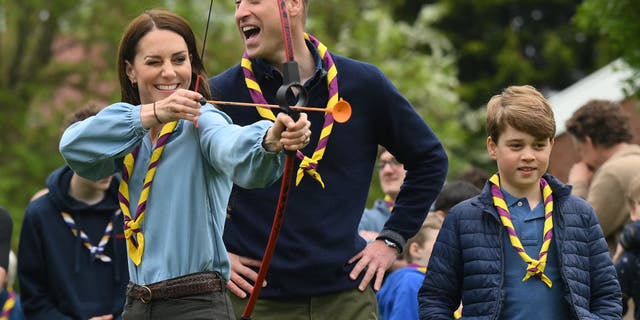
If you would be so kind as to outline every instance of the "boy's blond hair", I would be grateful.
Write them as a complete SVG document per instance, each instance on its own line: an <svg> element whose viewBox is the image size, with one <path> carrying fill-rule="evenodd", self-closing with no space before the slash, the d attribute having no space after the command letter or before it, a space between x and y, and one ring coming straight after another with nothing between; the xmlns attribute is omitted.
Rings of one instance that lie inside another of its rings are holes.
<svg viewBox="0 0 640 320"><path fill-rule="evenodd" d="M546 98L532 86L526 85L524 86L511 86L505 89L501 94L493 96L487 104L486 129L488 135L496 144L500 136L508 126L531 135L538 139L554 139L556 128L553 112Z"/></svg>
<svg viewBox="0 0 640 320"><path fill-rule="evenodd" d="M443 218L433 213L429 213L427 217L423 223L421 228L416 235L409 239L406 244L403 251L403 258L409 263L413 262L413 256L412 258L409 251L411 244L416 243L420 246L423 246L424 242L427 240L430 235L427 231L430 229L436 230L440 230L442 226L443 222Z"/></svg>

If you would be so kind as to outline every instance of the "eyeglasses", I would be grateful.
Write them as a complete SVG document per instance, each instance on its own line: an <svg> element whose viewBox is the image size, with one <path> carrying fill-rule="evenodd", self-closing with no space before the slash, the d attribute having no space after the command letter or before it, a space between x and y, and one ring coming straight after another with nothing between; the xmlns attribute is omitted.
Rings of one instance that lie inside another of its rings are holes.
<svg viewBox="0 0 640 320"><path fill-rule="evenodd" d="M379 160L376 165L376 169L379 170L383 170L387 164L388 165L389 165L394 169L398 168L402 166L402 163L398 162L395 158L393 158L389 160Z"/></svg>

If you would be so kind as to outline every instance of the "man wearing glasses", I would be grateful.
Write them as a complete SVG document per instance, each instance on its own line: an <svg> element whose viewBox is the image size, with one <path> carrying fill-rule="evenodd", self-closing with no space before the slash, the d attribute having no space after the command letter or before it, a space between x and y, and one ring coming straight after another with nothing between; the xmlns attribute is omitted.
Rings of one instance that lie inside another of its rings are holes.
<svg viewBox="0 0 640 320"><path fill-rule="evenodd" d="M359 234L368 242L374 241L390 216L397 196L405 178L406 171L402 163L398 162L394 156L384 148L380 147L378 159L376 166L378 171L381 188L385 195L383 199L377 199L374 203L373 207L365 209L361 220L358 229Z"/></svg>

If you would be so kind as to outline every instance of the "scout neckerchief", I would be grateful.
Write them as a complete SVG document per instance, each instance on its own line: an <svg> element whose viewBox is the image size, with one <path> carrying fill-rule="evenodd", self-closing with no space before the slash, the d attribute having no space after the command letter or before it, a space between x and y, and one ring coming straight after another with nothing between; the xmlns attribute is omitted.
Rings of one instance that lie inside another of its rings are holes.
<svg viewBox="0 0 640 320"><path fill-rule="evenodd" d="M541 279L548 287L552 287L552 282L544 273L548 256L548 251L552 237L553 232L553 223L552 219L553 203L552 191L546 180L542 178L540 180L540 187L542 191L544 201L545 217L543 232L543 242L537 260L532 259L526 252L519 239L514 228L508 208L504 199L504 196L500 189L499 176L495 174L490 178L491 186L491 193L493 198L493 202L500 216L501 221L508 233L510 241L513 247L522 259L527 265L526 274L522 281L525 281L533 276Z"/></svg>
<svg viewBox="0 0 640 320"><path fill-rule="evenodd" d="M144 246L144 237L142 232L142 224L147 205L147 201L149 194L151 185L163 150L177 124L177 120L163 126L151 156L150 162L146 173L143 186L136 210L134 219L129 211L130 199L128 182L133 172L135 160L139 151L139 147L135 148L130 154L126 155L123 164L122 178L120 183L118 196L121 209L124 215L124 230L129 256L136 266L141 263Z"/></svg>
<svg viewBox="0 0 640 320"><path fill-rule="evenodd" d="M302 160L297 173L296 181L296 185L299 184L305 173L307 173L320 183L323 188L325 187L321 177L317 170L318 164L323 157L333 126L334 121L332 113L325 113L324 122L316 148L311 158L307 157L299 150L296 154L297 158ZM328 92L329 98L327 104L329 110L338 100L338 81L337 70L326 46L320 42L314 37L305 33L305 39L311 42L317 49L322 59L324 67L328 70L327 77ZM242 67L245 78L245 82L254 103L266 104L267 102L263 95L260 87L253 72L252 63L247 53L245 52L242 59ZM261 107L256 107L257 111L263 118L275 121L276 117L270 109Z"/></svg>
<svg viewBox="0 0 640 320"><path fill-rule="evenodd" d="M389 212L392 212L394 206L394 202L390 195L386 194L385 193L384 199L385 205Z"/></svg>
<svg viewBox="0 0 640 320"><path fill-rule="evenodd" d="M408 263L406 267L413 268L423 273L427 273L426 272L427 267L425 266L421 266L417 264L413 263Z"/></svg>
<svg viewBox="0 0 640 320"><path fill-rule="evenodd" d="M85 247L89 250L90 254L90 261L99 260L106 262L111 262L111 258L104 253L105 246L109 241L112 235L113 227L113 217L118 216L121 210L116 210L107 224L104 233L99 242L97 246L94 246L90 239L87 235L83 230L79 229L72 216L72 215L66 212L61 212L62 217L65 222L70 229L74 236L78 237L78 233L82 240Z"/></svg>
<svg viewBox="0 0 640 320"><path fill-rule="evenodd" d="M0 314L0 320L8 320L15 305L16 300L15 298L16 296L12 289L7 289L8 293L7 299L4 304L2 308L2 310Z"/></svg>

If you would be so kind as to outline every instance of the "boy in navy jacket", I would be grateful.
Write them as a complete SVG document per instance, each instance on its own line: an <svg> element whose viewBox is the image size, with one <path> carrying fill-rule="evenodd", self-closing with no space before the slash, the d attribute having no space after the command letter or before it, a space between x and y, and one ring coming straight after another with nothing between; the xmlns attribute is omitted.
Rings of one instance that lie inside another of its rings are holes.
<svg viewBox="0 0 640 320"><path fill-rule="evenodd" d="M556 129L553 113L546 99L531 86L511 86L490 100L487 107L487 149L490 157L497 162L498 172L488 180L481 194L452 208L446 218L434 248L423 284L418 295L420 319L450 319L462 300L462 318L487 319L517 319L524 318L557 319L621 319L621 292L605 240L592 208L582 199L571 195L570 188L546 173Z"/></svg>

